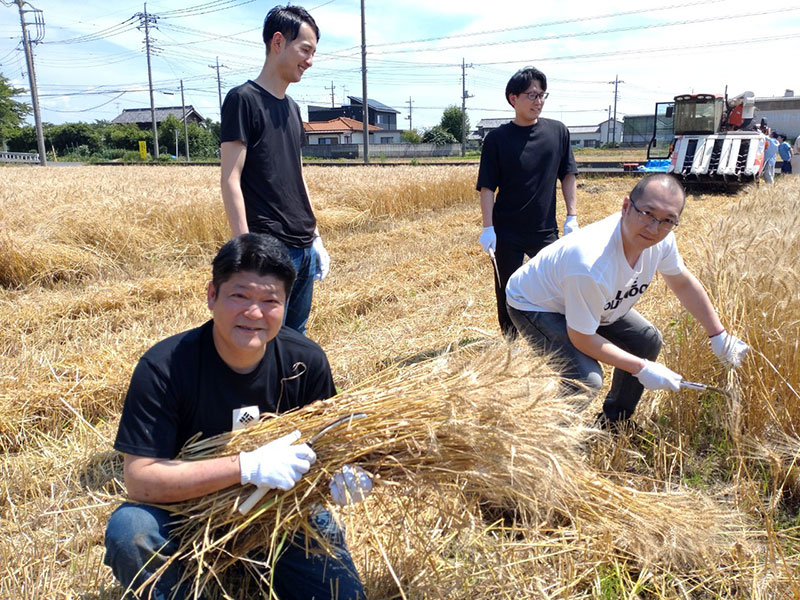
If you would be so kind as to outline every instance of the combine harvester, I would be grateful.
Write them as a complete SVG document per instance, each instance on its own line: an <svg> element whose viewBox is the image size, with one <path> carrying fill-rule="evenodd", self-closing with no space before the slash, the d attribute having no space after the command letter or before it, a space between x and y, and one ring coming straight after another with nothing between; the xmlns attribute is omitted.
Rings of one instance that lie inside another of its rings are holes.
<svg viewBox="0 0 800 600"><path fill-rule="evenodd" d="M711 94L685 94L676 96L673 102L656 103L655 124L647 155L648 160L668 159L665 170L682 178L687 187L695 189L723 188L731 192L748 183L757 182L763 167L764 150L766 141L766 124L754 125L754 93L745 92L731 99ZM659 156L655 148L664 148L667 152Z"/></svg>

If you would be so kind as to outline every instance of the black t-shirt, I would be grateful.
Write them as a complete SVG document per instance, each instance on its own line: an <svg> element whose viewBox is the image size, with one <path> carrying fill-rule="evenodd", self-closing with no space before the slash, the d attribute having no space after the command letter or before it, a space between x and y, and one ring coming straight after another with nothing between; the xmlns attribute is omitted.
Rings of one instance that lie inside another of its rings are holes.
<svg viewBox="0 0 800 600"><path fill-rule="evenodd" d="M488 133L483 144L477 186L478 190L485 187L497 192L493 212L493 223L496 233L523 242L533 242L540 241L558 230L556 219L556 181L571 173L578 173L570 144L569 131L561 122L540 117L535 125L523 127L510 122Z"/></svg>
<svg viewBox="0 0 800 600"><path fill-rule="evenodd" d="M233 409L257 405L261 412L280 412L334 396L335 389L328 361L324 351L313 341L285 327L268 343L264 357L255 370L247 374L240 374L230 369L217 353L212 336L212 320L202 326L165 339L148 350L136 365L126 397L114 447L120 452L154 458L173 459L187 440L199 432L202 439L232 430Z"/></svg>
<svg viewBox="0 0 800 600"><path fill-rule="evenodd" d="M252 81L229 90L222 107L221 122L221 142L240 141L246 145L247 152L241 176L241 184L248 227L251 232L270 233L289 246L298 248L311 246L316 223L302 177L301 147L304 134L300 109L289 96L278 99Z"/></svg>

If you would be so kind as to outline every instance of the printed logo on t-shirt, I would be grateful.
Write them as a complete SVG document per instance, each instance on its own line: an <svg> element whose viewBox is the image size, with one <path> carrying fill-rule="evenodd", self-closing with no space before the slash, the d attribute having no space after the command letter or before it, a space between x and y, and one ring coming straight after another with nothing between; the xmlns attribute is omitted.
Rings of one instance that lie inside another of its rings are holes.
<svg viewBox="0 0 800 600"><path fill-rule="evenodd" d="M260 413L258 406L251 406L247 407L239 408L233 410L232 415L232 430L235 431L242 429L249 425L256 423L258 421Z"/></svg>
<svg viewBox="0 0 800 600"><path fill-rule="evenodd" d="M643 294L649 285L649 283L643 284L639 287L638 282L635 278L629 289L623 293L623 290L617 290L615 298L607 303L604 307L604 311L614 310L618 308L621 302L629 298L632 298L637 296Z"/></svg>

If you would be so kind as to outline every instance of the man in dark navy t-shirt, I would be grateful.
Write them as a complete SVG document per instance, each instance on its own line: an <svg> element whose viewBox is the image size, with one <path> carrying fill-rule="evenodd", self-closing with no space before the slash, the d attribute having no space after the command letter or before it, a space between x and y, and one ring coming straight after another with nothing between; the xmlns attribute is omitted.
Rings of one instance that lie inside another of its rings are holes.
<svg viewBox="0 0 800 600"><path fill-rule="evenodd" d="M289 434L249 452L192 461L177 458L185 443L192 438L203 439L255 423L263 413L278 413L336 395L328 359L319 345L282 325L286 298L295 276L293 264L284 246L275 237L250 232L236 237L224 245L215 258L206 297L213 319L201 326L159 342L145 353L135 368L127 394L114 447L124 454L124 479L128 497L136 503L124 503L111 515L106 531L106 563L123 586L135 590L157 572L180 547L171 531L173 515L159 505L197 499L231 486L252 484L261 489L290 490L311 467L317 456L306 443L298 444L299 432ZM331 540L334 555L306 554L302 539L286 545L267 579L277 597L363 598L362 586L339 529L326 510L314 514L312 524ZM184 567L175 560L147 589L155 599L187 598L188 589L176 588ZM334 477L330 485L333 498L363 499L361 481Z"/></svg>
<svg viewBox="0 0 800 600"><path fill-rule="evenodd" d="M495 286L499 324L504 335L513 338L517 333L506 308L505 286L512 273L523 264L524 256L533 257L544 247L559 238L556 218L556 182L560 179L567 215L564 225L564 235L578 228L576 213L576 166L570 144L569 132L561 122L539 117L548 94L546 76L538 69L527 67L512 75L505 90L507 100L515 110L515 119L488 133L483 145L476 189L480 192L483 227L479 240L483 250L494 254L496 271Z"/></svg>
<svg viewBox="0 0 800 600"><path fill-rule="evenodd" d="M312 303L313 281L327 276L330 261L320 236L302 171L301 150L304 134L299 107L286 93L288 86L300 80L305 70L311 67L319 36L319 30L313 18L300 6L277 6L268 13L262 33L266 49L266 59L258 77L230 90L223 104L221 114L221 191L226 214L233 235L249 232L269 233L285 244L295 265L297 276L288 301L285 325L304 334Z"/></svg>

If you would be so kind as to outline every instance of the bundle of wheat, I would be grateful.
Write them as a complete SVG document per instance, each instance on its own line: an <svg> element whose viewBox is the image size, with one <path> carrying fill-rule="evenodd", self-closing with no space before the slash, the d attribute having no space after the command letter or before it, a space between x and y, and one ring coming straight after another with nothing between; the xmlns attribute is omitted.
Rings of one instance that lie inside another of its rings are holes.
<svg viewBox="0 0 800 600"><path fill-rule="evenodd" d="M334 418L360 411L366 415L318 439L314 446L318 459L310 473L288 493L272 492L251 512L243 517L236 509L254 489L230 488L198 500L168 507L180 520L176 533L182 545L174 558L187 564L185 576L200 594L223 584L225 571L255 549L266 550L268 565L283 540L297 532L326 544L308 523L309 512L329 501L327 489L328 476L345 464L356 463L374 475L377 483L376 497L416 498L419 505L402 509L406 519L413 520L418 512L436 513L438 520L471 522L478 513L489 519L513 516L517 523L554 529L568 524L590 538L602 538L620 554L654 569L684 568L693 570L717 561L742 521L734 512L685 491L643 492L644 484L623 486L588 468L584 460L586 430L576 409L585 399L578 397L563 398L559 393L559 381L543 360L518 347L473 345L424 363L394 369L334 398L267 420L249 428L187 445L181 457L192 460L250 449L298 428L306 439Z"/></svg>

